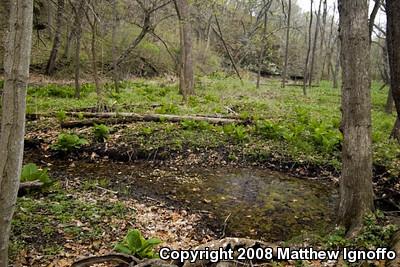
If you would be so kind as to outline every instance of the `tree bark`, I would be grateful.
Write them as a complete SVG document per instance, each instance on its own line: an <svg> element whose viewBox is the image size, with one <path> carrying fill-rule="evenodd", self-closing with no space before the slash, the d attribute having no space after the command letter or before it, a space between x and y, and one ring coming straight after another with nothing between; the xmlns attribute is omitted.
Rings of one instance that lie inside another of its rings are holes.
<svg viewBox="0 0 400 267"><path fill-rule="evenodd" d="M399 49L400 45L400 1L390 0L386 0L387 26L387 42L389 58L390 72L390 82L393 98L395 105L398 118L400 115L400 53ZM400 131L398 128L399 124L397 121L392 132L392 136L398 140L400 140Z"/></svg>
<svg viewBox="0 0 400 267"><path fill-rule="evenodd" d="M286 36L285 55L285 59L283 75L282 80L282 86L284 89L287 81L288 67L289 48L290 40L290 32L291 18L291 14L292 4L291 0L288 0L288 6L287 23Z"/></svg>
<svg viewBox="0 0 400 267"><path fill-rule="evenodd" d="M194 94L194 73L193 68L192 45L192 31L190 23L190 14L189 5L187 0L174 0L176 11L178 15L179 22L180 44L180 52L179 69L180 77L179 88L185 102L187 101L189 96Z"/></svg>
<svg viewBox="0 0 400 267"><path fill-rule="evenodd" d="M53 45L48 62L47 63L46 69L45 73L48 75L52 75L54 72L58 53L61 43L61 34L63 19L62 19L64 11L64 0L58 0L57 3L57 9L56 24Z"/></svg>
<svg viewBox="0 0 400 267"><path fill-rule="evenodd" d="M8 246L11 226L11 222L15 207L20 181L20 177L23 155L25 126L26 94L29 71L31 47L33 12L33 0L15 0L10 2L9 30L5 44L5 52L4 67L5 71L2 104L2 111L0 145L0 250L0 267L8 267Z"/></svg>
<svg viewBox="0 0 400 267"><path fill-rule="evenodd" d="M10 5L9 0L1 0L0 3L1 7L0 12L0 26L2 30L0 32L0 58L3 59L5 55L5 51L4 40L7 34L8 25L8 21L10 9ZM0 60L0 69L4 68L3 67L3 60Z"/></svg>
<svg viewBox="0 0 400 267"><path fill-rule="evenodd" d="M353 237L362 228L364 216L374 210L373 200L374 196L372 185L372 146L371 113L370 70L370 50L368 20L368 0L339 0L340 24L341 58L343 82L342 87L342 122L341 129L344 135L342 154L342 173L340 183L340 200L338 214L338 223L346 228L348 236Z"/></svg>

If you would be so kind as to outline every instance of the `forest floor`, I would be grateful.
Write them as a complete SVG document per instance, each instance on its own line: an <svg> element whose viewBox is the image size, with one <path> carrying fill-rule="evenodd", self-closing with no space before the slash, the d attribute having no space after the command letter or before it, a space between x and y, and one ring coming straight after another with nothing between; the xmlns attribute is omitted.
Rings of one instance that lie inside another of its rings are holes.
<svg viewBox="0 0 400 267"><path fill-rule="evenodd" d="M332 181L332 187L338 180L340 168L341 133L338 129L340 122L340 90L331 88L330 83L323 81L319 87L310 88L307 96L303 96L302 88L293 84L281 89L279 80L265 79L260 89L256 89L252 81L245 80L243 84L238 79L222 76L206 77L197 79L196 95L189 98L188 104L183 104L175 83L162 78L150 80L138 79L121 82L121 93L115 93L110 85L105 84L106 96L106 111L146 114L200 115L241 120L243 123L221 125L191 120L185 120L175 123L163 120L156 122L113 123L113 119L105 121L110 132L104 142L98 141L93 125L66 129L60 126L71 121L83 121L85 112L96 112L96 96L93 84L87 83L82 86L82 99L73 99L74 91L69 81L49 81L35 75L28 92L28 113L41 116L28 116L26 139L26 152L25 163L33 162L43 168L50 168L49 173L57 178L57 183L43 193L32 193L19 198L13 229L12 257L19 266L68 266L72 259L84 255L105 253L132 228L140 229L147 237L156 236L164 240L165 245L177 248L188 248L218 237L216 232L203 224L204 214L187 210L179 206L171 206L168 202L119 197L103 180L83 181L77 178L59 179L65 168L74 168L77 161L98 162L144 162L157 166L184 169L203 167L240 166L247 167L254 166L282 171L297 177ZM389 137L396 116L384 113L387 90L378 90L381 84L373 83L373 106L374 180L377 206L392 218L399 213L400 193L400 146ZM79 136L78 141L60 141L60 133ZM68 112L78 112L74 117L68 116ZM55 161L64 163L61 168Z"/></svg>

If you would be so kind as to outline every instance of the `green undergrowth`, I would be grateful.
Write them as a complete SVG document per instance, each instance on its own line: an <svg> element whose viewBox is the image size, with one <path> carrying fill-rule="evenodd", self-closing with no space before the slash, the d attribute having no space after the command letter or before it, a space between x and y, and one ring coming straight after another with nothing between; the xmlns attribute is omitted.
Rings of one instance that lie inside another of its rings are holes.
<svg viewBox="0 0 400 267"><path fill-rule="evenodd" d="M81 199L78 195L73 192L64 191L59 185L55 184L45 193L34 193L18 198L15 215L12 222L12 232L10 252L12 258L22 251L29 251L34 249L42 255L58 255L69 248L64 245L69 243L73 245L82 244L92 244L103 238L107 239L110 234L123 237L124 233L120 233L121 227L118 222L125 220L133 216L133 211L127 207L120 201L109 201L103 198L95 199ZM113 245L110 241L110 249ZM86 190L83 186L81 190Z"/></svg>
<svg viewBox="0 0 400 267"><path fill-rule="evenodd" d="M329 82L323 81L320 86L309 89L308 96L303 96L301 86L288 86L282 89L278 80L265 80L261 88L257 90L251 81L245 80L243 84L237 79L230 77L211 76L197 78L196 95L190 97L187 104L183 104L176 85L160 78L149 80L140 79L132 81L123 81L120 94L113 92L111 83L105 85L107 108L116 112L155 113L159 114L235 116L253 122L247 125L230 125L220 126L201 122L185 121L179 124L163 123L138 123L133 127L126 128L121 139L127 143L134 143L145 151L180 151L185 148L194 151L199 150L222 149L229 150L229 159L240 159L262 161L274 156L284 157L297 162L328 165L340 170L340 155L342 136L339 130L340 120L340 90L332 88ZM381 84L375 81L372 88L374 160L376 165L383 166L395 176L400 170L400 146L388 138L395 119L394 115L389 115L384 112L387 90L379 90ZM94 89L87 84L81 100L73 99L73 88L60 86L58 94L53 86L48 85L42 88L29 89L28 112L57 112L62 115L64 111L95 107L96 101ZM70 119L63 116L58 119L63 121ZM112 139L112 133L108 139Z"/></svg>

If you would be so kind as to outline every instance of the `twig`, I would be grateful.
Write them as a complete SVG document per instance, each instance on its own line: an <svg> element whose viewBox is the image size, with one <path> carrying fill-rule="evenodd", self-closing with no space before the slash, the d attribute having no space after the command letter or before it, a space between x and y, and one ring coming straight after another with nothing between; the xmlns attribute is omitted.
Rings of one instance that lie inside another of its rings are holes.
<svg viewBox="0 0 400 267"><path fill-rule="evenodd" d="M228 221L231 215L231 213L229 213L229 214L224 221L223 226L223 228L221 238L224 238L225 237L225 233Z"/></svg>

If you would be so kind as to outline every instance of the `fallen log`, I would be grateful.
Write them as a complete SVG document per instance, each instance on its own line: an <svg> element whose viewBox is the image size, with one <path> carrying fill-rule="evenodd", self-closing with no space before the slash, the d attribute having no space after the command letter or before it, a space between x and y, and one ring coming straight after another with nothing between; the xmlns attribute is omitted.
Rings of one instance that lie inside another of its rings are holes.
<svg viewBox="0 0 400 267"><path fill-rule="evenodd" d="M244 120L229 118L222 118L202 116L180 115L154 114L142 114L144 115L133 113L81 113L80 117L81 116L92 119L70 121L66 121L60 124L62 128L74 128L87 126L91 126L95 124L119 124L135 122L171 122L178 123L186 120L195 121L202 121L207 122L211 124L216 124L220 125L236 123L237 124L246 124L250 122L248 120ZM78 114L74 113L67 113L67 115L73 116Z"/></svg>
<svg viewBox="0 0 400 267"><path fill-rule="evenodd" d="M18 191L18 196L23 196L29 193L30 190L36 190L41 189L44 185L42 182L38 181L29 181L31 182L26 182L20 183L20 185Z"/></svg>
<svg viewBox="0 0 400 267"><path fill-rule="evenodd" d="M38 189L44 186L44 184L42 182L38 181L29 181L31 182L26 182L20 183L19 189L20 191L32 189Z"/></svg>

